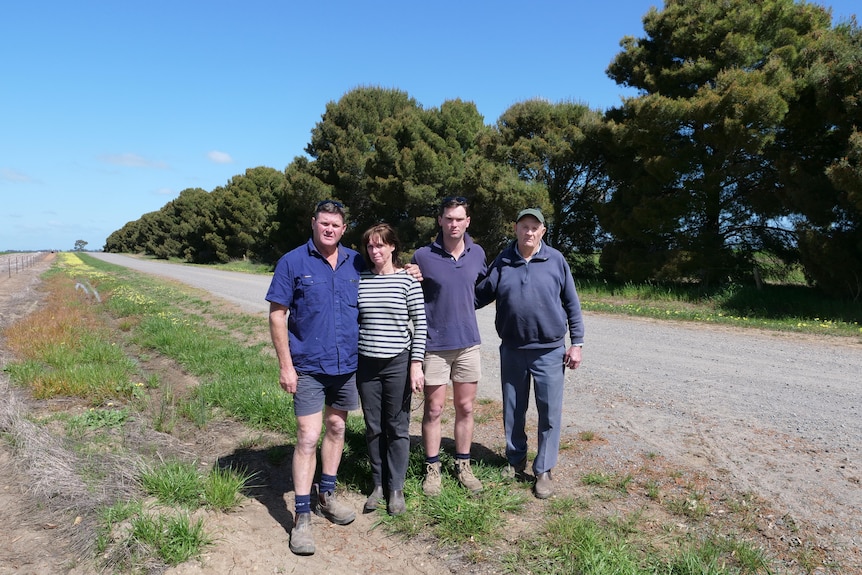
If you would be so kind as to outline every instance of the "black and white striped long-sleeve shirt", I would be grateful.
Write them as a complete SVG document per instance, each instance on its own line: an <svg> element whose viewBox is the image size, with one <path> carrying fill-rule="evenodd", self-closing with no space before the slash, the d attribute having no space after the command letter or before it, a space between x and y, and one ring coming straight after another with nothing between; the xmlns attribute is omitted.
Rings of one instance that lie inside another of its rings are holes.
<svg viewBox="0 0 862 575"><path fill-rule="evenodd" d="M411 350L411 361L424 361L426 337L427 332L423 291L419 282L402 269L393 274L379 275L368 271L361 273L358 298L359 316L359 353L368 357L381 358L393 358L407 348Z"/></svg>

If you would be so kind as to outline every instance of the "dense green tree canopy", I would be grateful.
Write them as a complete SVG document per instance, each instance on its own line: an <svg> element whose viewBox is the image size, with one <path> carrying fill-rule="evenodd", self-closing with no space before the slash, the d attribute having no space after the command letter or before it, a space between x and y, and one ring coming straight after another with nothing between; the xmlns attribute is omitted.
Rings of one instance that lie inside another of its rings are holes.
<svg viewBox="0 0 862 575"><path fill-rule="evenodd" d="M487 148L488 155L494 160L515 169L521 179L544 187L548 194L548 204L541 206L549 217L547 241L568 256L580 274L595 274L593 255L598 244L600 232L596 210L598 205L604 201L608 187L599 140L602 124L602 115L584 105L566 102L555 104L542 100L531 100L514 105L504 112L497 123L497 136Z"/></svg>
<svg viewBox="0 0 862 575"><path fill-rule="evenodd" d="M794 216L799 234L799 255L810 279L828 293L843 297L862 298L862 133L862 31L852 20L820 35L802 54L797 101L791 108L774 152L778 160L785 199Z"/></svg>
<svg viewBox="0 0 862 575"><path fill-rule="evenodd" d="M397 90L369 87L353 90L338 101L327 105L326 113L312 131L312 139L306 151L313 159L296 170L320 181L323 189L345 203L350 212L351 228L344 241L354 244L367 226L382 220L396 226L405 247L413 249L428 242L436 233L436 215L441 198L452 195L463 195L471 200L474 215L471 231L478 241L491 244L492 249L498 248L509 236L509 227L519 205L533 192L504 166L495 166L478 151L477 140L487 129L474 104L457 100L444 102L440 108L424 109L405 93Z"/></svg>
<svg viewBox="0 0 862 575"><path fill-rule="evenodd" d="M787 0L746 1L668 0L663 11L652 9L644 19L645 39L624 38L622 50L607 71L618 83L639 89L642 93L608 114L616 127L607 170L615 185L614 195L602 211L601 222L615 239L602 256L607 269L626 279L667 278L695 278L707 283L750 272L753 254L765 246L781 242L786 233L780 224L789 209L781 202L777 170L768 153L797 94L796 72L801 52L830 26L828 14L818 7Z"/></svg>

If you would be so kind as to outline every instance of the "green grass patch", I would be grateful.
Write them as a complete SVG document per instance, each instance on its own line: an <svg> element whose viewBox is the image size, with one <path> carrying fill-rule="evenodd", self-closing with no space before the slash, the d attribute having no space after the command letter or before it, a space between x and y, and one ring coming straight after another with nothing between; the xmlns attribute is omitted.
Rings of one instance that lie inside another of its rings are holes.
<svg viewBox="0 0 862 575"><path fill-rule="evenodd" d="M638 541L637 514L625 520L611 519L606 527L593 519L578 515L576 502L568 505L561 501L550 508L548 520L540 531L523 539L515 551L504 555L502 561L507 573L530 573L534 575L568 574L575 575L734 575L771 573L763 553L748 543L737 539L717 536L704 539L692 539L679 545L656 549L645 546Z"/></svg>
<svg viewBox="0 0 862 575"><path fill-rule="evenodd" d="M141 485L146 493L155 497L162 503L171 506L178 505L193 509L199 507L203 504L202 479L195 464L177 461L169 461L160 465L149 468L142 472L140 478Z"/></svg>
<svg viewBox="0 0 862 575"><path fill-rule="evenodd" d="M156 498L162 504L172 506L182 506L191 510L204 506L224 511L232 509L241 502L243 492L248 485L251 476L243 472L227 468L215 468L202 475L194 463L176 461L169 461L146 469L140 475L141 486L146 493Z"/></svg>
<svg viewBox="0 0 862 575"><path fill-rule="evenodd" d="M296 428L291 395L284 393L278 385L278 365L261 345L238 346L232 327L238 327L247 334L254 322L242 314L222 314L210 304L179 289L158 283L140 274L84 256L85 260L96 270L94 281L108 294L107 303L112 314L119 318L130 316L136 319L130 335L135 344L173 359L191 374L199 378L202 382L185 405L178 406L178 410L202 427L211 419L213 410L218 409L256 428L280 432L295 438ZM213 327L206 322L208 318L225 328Z"/></svg>
<svg viewBox="0 0 862 575"><path fill-rule="evenodd" d="M214 468L204 479L202 488L204 501L208 507L223 511L233 510L243 499L243 493L248 487L252 477L246 473L228 468Z"/></svg>
<svg viewBox="0 0 862 575"><path fill-rule="evenodd" d="M422 449L417 447L411 451L410 464L405 489L408 512L393 518L380 511L380 521L393 531L408 536L432 532L439 540L457 545L467 542L489 543L497 536L504 523L505 514L519 512L525 504L526 496L523 491L514 489L502 482L499 468L474 462L472 469L477 478L483 482L484 490L475 496L459 484L450 472L454 465L454 459L446 453L441 453L442 472L442 490L440 496L428 497L423 494L421 485L425 474L424 455Z"/></svg>
<svg viewBox="0 0 862 575"><path fill-rule="evenodd" d="M764 285L761 290L751 286L731 285L712 290L705 290L694 285L653 283L639 284L616 284L599 281L582 281L577 284L583 310L662 319L688 321L804 333L862 337L862 302L827 298L813 288L797 285Z"/></svg>
<svg viewBox="0 0 862 575"><path fill-rule="evenodd" d="M100 429L121 427L126 423L129 418L129 409L100 409L92 408L82 414L70 418L67 422L67 431L70 435L79 436L89 431L95 431Z"/></svg>
<svg viewBox="0 0 862 575"><path fill-rule="evenodd" d="M132 520L131 532L128 545L131 547L140 546L153 550L155 554L169 565L177 565L200 554L203 548L211 542L205 533L202 519L193 520L187 515L168 516L158 514L154 515L143 515L136 517Z"/></svg>
<svg viewBox="0 0 862 575"><path fill-rule="evenodd" d="M98 554L103 554L109 547L113 541L113 532L124 522L142 513L143 507L140 501L121 501L109 506L102 508L99 512L98 522L99 524L96 537L96 550Z"/></svg>

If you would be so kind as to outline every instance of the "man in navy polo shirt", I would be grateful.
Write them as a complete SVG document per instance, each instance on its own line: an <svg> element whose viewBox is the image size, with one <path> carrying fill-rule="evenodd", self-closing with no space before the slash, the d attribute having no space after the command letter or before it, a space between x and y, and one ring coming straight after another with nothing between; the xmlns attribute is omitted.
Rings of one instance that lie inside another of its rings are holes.
<svg viewBox="0 0 862 575"><path fill-rule="evenodd" d="M315 551L310 519L312 486L316 468L316 450L322 426L326 428L320 449L322 466L317 502L314 511L335 524L346 525L355 520L355 511L335 498L335 484L343 450L347 413L360 407L355 379L358 357L358 309L357 304L359 277L363 264L361 255L339 244L346 228L344 208L339 202L324 200L317 205L312 220L312 237L307 243L287 253L278 261L266 299L270 303L269 326L280 369L279 383L285 391L294 395L294 409L297 420L297 440L292 464L296 517L290 538L290 550L296 554L309 555Z"/></svg>
<svg viewBox="0 0 862 575"><path fill-rule="evenodd" d="M467 232L470 223L469 204L465 197L449 197L442 200L438 217L440 232L436 240L416 251L412 260L421 270L426 307L427 335L425 361L425 397L422 432L426 458L426 476L422 487L426 495L435 496L441 493L441 421L450 382L452 386L455 412L454 434L455 446L455 475L461 484L473 493L481 491L483 487L472 471L470 457L474 426L473 411L481 372L480 337L475 311L475 284L486 272L485 253L479 245L474 243Z"/></svg>

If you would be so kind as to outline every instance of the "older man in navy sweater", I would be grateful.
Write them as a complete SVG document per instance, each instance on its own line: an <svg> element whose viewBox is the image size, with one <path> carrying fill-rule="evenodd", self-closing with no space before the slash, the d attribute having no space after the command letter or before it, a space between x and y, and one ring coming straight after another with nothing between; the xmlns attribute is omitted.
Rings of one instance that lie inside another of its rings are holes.
<svg viewBox="0 0 862 575"><path fill-rule="evenodd" d="M561 434L563 390L566 368L575 369L580 365L584 333L584 325L578 296L568 263L560 252L544 243L545 218L539 209L528 208L518 214L515 226L516 240L499 254L490 267L488 274L476 287L476 305L481 307L496 300L496 328L500 338L501 376L506 444L507 467L505 475L513 478L523 475L527 461L527 437L525 431L525 419L529 401L531 376L533 381L538 420L538 452L533 464L536 498L545 499L553 494L551 470L557 464Z"/></svg>

